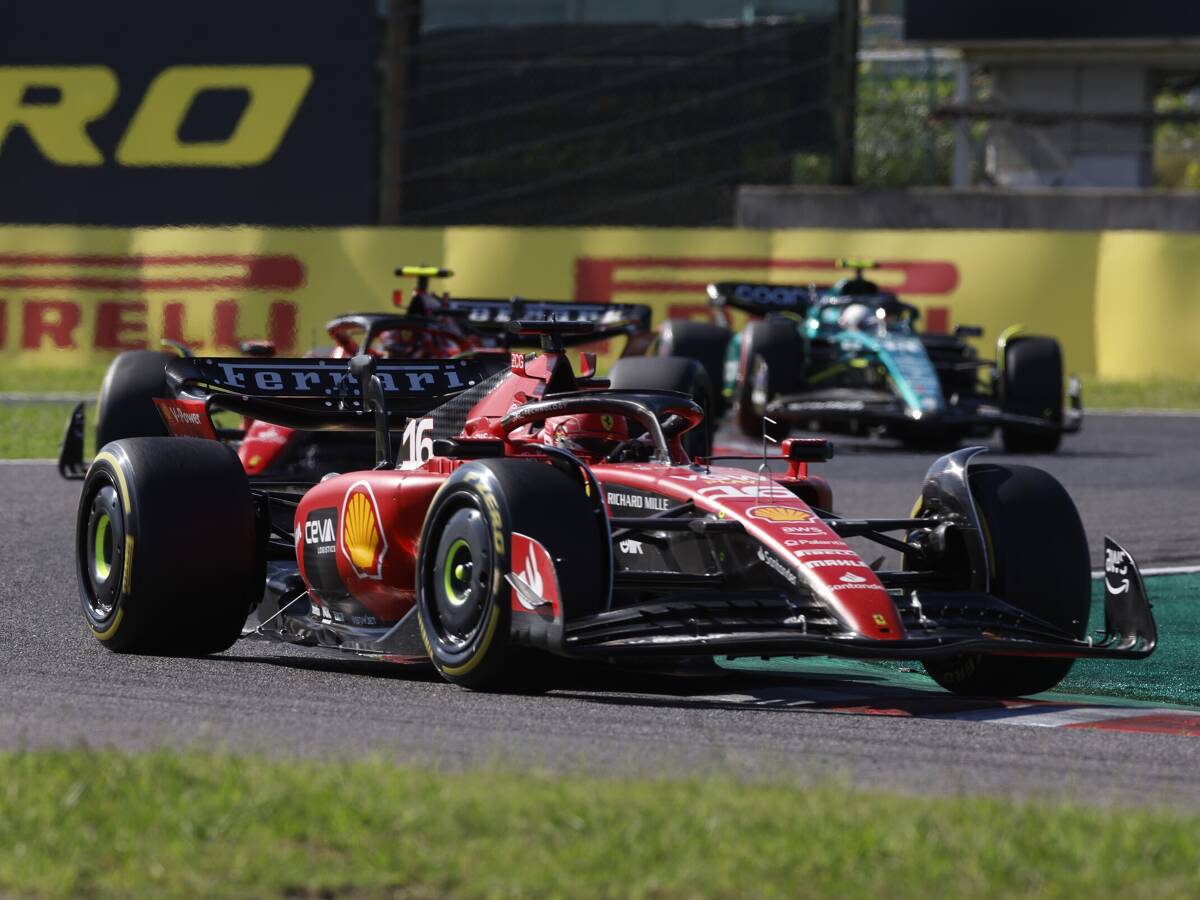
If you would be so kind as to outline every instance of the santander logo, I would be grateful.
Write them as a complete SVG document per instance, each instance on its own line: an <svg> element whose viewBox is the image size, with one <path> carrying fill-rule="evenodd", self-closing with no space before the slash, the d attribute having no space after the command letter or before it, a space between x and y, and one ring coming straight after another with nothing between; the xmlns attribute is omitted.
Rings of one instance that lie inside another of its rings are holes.
<svg viewBox="0 0 1200 900"><path fill-rule="evenodd" d="M859 584L864 583L869 579L857 575L852 572L847 572L840 577L839 581L849 584Z"/></svg>

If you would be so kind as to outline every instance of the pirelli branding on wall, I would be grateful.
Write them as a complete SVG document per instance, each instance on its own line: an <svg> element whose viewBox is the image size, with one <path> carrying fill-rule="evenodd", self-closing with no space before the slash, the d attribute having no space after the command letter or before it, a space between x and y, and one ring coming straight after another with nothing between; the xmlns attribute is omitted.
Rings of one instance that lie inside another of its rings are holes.
<svg viewBox="0 0 1200 900"><path fill-rule="evenodd" d="M1015 324L1028 334L1055 335L1062 343L1067 372L1131 379L1160 375L1193 378L1200 375L1200 328L1193 287L1200 282L1200 235L1136 232L898 231L674 229L337 228L98 228L0 225L0 366L79 366L103 362L122 350L159 347L164 338L216 356L235 356L242 340L270 339L281 356L297 356L330 342L324 327L333 316L352 311L393 311L393 292L413 285L394 276L396 265L413 261L446 265L456 273L444 285L460 297L573 298L587 314L633 302L651 307L654 327L669 317L708 318L706 285L729 280L770 285L777 291L830 283L844 272L836 267L837 256L870 256L878 262L871 279L922 309L922 326L936 332L978 325L984 334L973 341L983 359L994 358L996 337ZM614 338L599 362L603 373L624 342ZM1130 314L1129 297L1138 297L1137 315Z"/></svg>
<svg viewBox="0 0 1200 900"><path fill-rule="evenodd" d="M241 3L219 0L196 4L165 4L151 0L126 0L117 4L8 4L0 9L0 222L142 225L188 223L347 224L371 221L373 198L375 16L372 3L297 4L272 0Z"/></svg>

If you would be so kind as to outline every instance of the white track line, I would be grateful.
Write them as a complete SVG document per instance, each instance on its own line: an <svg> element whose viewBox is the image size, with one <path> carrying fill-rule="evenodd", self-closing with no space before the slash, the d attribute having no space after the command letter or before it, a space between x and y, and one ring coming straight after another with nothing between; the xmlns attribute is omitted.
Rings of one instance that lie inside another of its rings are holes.
<svg viewBox="0 0 1200 900"><path fill-rule="evenodd" d="M15 405L52 403L61 404L95 401L95 393L73 392L23 392L9 391L0 393L0 405Z"/></svg>
<svg viewBox="0 0 1200 900"><path fill-rule="evenodd" d="M1193 574L1200 573L1200 565L1183 565L1181 566L1171 566L1142 568L1139 570L1143 576L1148 576L1175 575L1180 574ZM1104 570L1094 570L1092 573L1092 578L1097 580L1104 577Z"/></svg>

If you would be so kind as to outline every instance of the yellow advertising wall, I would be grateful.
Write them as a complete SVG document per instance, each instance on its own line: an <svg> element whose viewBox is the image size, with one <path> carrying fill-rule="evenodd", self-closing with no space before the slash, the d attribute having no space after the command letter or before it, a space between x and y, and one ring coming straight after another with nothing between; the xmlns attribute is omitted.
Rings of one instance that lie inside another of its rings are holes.
<svg viewBox="0 0 1200 900"><path fill-rule="evenodd" d="M833 263L839 256L870 256L883 265L874 278L924 309L928 320L939 325L978 324L986 330L980 349L987 353L998 332L1014 322L1061 339L1069 371L1127 378L1155 375L1200 376L1200 305L1191 298L1200 283L1200 237L1144 233L967 231L881 231L681 229L352 228L348 229L135 229L0 226L0 366L67 367L101 361L122 349L156 345L165 334L205 351L230 354L239 339L273 336L283 353L298 353L322 341L322 324L341 312L391 309L392 290L412 287L391 275L400 263L442 263L457 272L448 287L459 296L642 301L655 306L656 322L667 315L704 315L703 284L723 278L826 285L840 276Z"/></svg>

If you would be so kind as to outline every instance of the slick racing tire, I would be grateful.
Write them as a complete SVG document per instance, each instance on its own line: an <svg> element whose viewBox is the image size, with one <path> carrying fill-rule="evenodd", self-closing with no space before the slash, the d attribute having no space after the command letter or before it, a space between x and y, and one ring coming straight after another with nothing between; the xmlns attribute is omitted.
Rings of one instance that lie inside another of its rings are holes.
<svg viewBox="0 0 1200 900"><path fill-rule="evenodd" d="M775 397L797 387L804 365L804 345L794 321L785 318L769 317L751 323L743 333L738 375L733 394L734 416L738 428L746 437L760 439L765 431L770 437L781 441L790 431L790 424L779 422L775 426L763 422L767 404Z"/></svg>
<svg viewBox="0 0 1200 900"><path fill-rule="evenodd" d="M500 459L471 462L455 471L436 494L423 526L417 563L417 616L426 651L440 674L451 683L481 691L535 690L550 685L543 683L554 660L514 640L514 633L529 629L521 623L514 629L513 616L558 618L552 626L561 629L563 617L589 615L602 610L609 584L607 557L609 539L602 508L590 500L579 480L546 463L532 460ZM558 609L551 598L544 611L519 603L507 575L522 577L542 597L552 594L551 579L557 587ZM541 544L553 566L526 561L520 572L514 572L514 534Z"/></svg>
<svg viewBox="0 0 1200 900"><path fill-rule="evenodd" d="M704 420L683 435L683 447L691 457L711 455L717 413L715 412L716 396L706 370L698 360L674 357L628 357L617 360L609 374L610 386L615 389L658 391L673 391L690 395L704 411Z"/></svg>
<svg viewBox="0 0 1200 900"><path fill-rule="evenodd" d="M98 452L85 479L78 509L76 533L77 574L84 615L96 639L113 651L159 655L202 655L223 651L236 641L250 609L263 593L264 571L254 507L245 473L231 448L205 439L144 437L112 442Z"/></svg>
<svg viewBox="0 0 1200 900"><path fill-rule="evenodd" d="M1011 453L1051 453L1057 450L1061 441L1060 427L1063 420L1064 386L1061 350L1057 341L1047 337L1018 337L1010 340L1005 347L1002 391L1005 411L1043 418L1054 428L1046 431L1030 431L1011 426L1002 428L1002 439L1006 450Z"/></svg>
<svg viewBox="0 0 1200 900"><path fill-rule="evenodd" d="M981 464L969 468L969 483L979 513L992 566L991 592L1011 604L1061 628L1078 640L1086 636L1090 605L1090 565L1086 536L1074 503L1060 483L1045 471L1029 466ZM924 662L927 672L941 686L957 694L998 697L1024 696L1052 689L1066 676L1072 665L1072 659L1009 657L972 654Z"/></svg>
<svg viewBox="0 0 1200 900"><path fill-rule="evenodd" d="M169 433L153 400L169 397L164 368L175 355L157 351L140 350L124 352L118 355L109 366L100 388L97 407L96 446L101 447L114 440L135 437L167 436Z"/></svg>
<svg viewBox="0 0 1200 900"><path fill-rule="evenodd" d="M683 357L695 360L702 365L707 376L712 394L713 418L720 417L724 408L724 374L726 350L732 335L728 329L705 322L683 319L671 319L661 325L657 347L657 355L661 357Z"/></svg>

